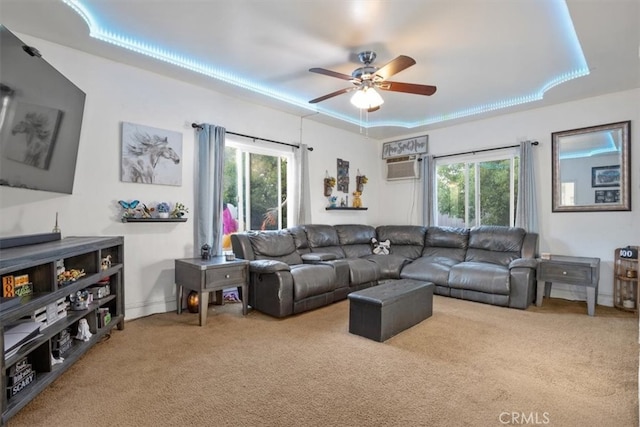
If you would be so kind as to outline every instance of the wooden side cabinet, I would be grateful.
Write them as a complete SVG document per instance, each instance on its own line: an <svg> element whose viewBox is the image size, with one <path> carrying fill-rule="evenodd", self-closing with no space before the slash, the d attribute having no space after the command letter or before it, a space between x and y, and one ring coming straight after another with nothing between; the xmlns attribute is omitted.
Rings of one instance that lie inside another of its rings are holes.
<svg viewBox="0 0 640 427"><path fill-rule="evenodd" d="M1 404L0 425L4 425L14 415L78 360L85 353L114 328L124 329L124 240L122 236L108 237L69 237L61 239L57 233L57 239L35 244L26 235L22 243L5 246L0 252L0 277L3 282L3 295L12 293L11 284L26 282L31 284L32 294L27 296L3 298L0 304L0 324L3 328L0 338L0 347L5 350L1 363L0 372ZM59 280L57 268L63 266L68 271L82 271L82 275L72 280ZM14 332L26 324L31 332L27 338ZM93 302L88 297L80 302L78 292L82 296L93 295ZM71 297L75 298L76 304L72 304ZM1 244L8 239L0 239Z"/></svg>
<svg viewBox="0 0 640 427"><path fill-rule="evenodd" d="M638 265L638 245L625 248L619 248L615 250L615 255L614 276L613 280L614 286L614 306L620 309L637 313L639 300L638 295Z"/></svg>

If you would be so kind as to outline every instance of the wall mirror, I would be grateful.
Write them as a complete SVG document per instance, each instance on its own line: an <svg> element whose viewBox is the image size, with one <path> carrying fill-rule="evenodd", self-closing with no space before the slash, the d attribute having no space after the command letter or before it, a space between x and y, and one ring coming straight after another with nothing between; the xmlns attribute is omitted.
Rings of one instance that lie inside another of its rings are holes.
<svg viewBox="0 0 640 427"><path fill-rule="evenodd" d="M630 121L615 123L552 133L552 212L631 211L630 176Z"/></svg>

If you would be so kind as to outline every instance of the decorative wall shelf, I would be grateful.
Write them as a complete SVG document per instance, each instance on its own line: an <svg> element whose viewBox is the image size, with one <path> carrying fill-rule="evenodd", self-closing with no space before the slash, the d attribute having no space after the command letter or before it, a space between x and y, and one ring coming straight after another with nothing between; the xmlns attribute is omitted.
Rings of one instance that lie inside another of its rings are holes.
<svg viewBox="0 0 640 427"><path fill-rule="evenodd" d="M188 218L122 218L122 222L148 222L146 223L153 222L186 222Z"/></svg>
<svg viewBox="0 0 640 427"><path fill-rule="evenodd" d="M327 207L324 209L329 210L368 210L368 208L366 207L360 207L358 208L354 207Z"/></svg>

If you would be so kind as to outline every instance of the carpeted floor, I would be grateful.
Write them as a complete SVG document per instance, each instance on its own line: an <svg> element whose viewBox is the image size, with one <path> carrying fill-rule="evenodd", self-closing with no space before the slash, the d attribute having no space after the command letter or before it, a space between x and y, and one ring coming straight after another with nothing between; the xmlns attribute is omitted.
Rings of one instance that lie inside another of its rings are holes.
<svg viewBox="0 0 640 427"><path fill-rule="evenodd" d="M98 345L11 420L9 426L350 426L492 426L534 424L553 426L638 426L638 323L636 315L598 306L595 317L586 316L586 303L550 299L542 306L522 311L434 296L434 316L381 344L348 333L348 300L285 319L275 319L254 311L243 317L239 303L210 307L206 327L198 327L198 315L167 313L127 322L124 331L114 331L110 339Z"/></svg>

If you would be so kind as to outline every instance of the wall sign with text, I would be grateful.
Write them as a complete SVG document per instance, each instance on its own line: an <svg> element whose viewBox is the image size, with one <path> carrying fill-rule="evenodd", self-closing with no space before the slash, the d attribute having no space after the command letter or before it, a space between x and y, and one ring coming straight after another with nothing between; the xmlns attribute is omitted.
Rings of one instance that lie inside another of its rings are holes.
<svg viewBox="0 0 640 427"><path fill-rule="evenodd" d="M423 136L409 138L397 141L389 142L383 144L382 155L383 159L394 157L404 156L414 154L422 154L427 153L428 145L428 134Z"/></svg>

